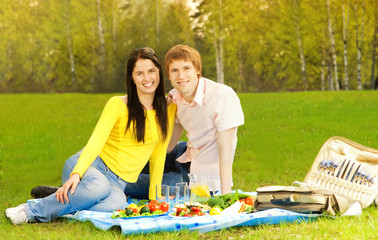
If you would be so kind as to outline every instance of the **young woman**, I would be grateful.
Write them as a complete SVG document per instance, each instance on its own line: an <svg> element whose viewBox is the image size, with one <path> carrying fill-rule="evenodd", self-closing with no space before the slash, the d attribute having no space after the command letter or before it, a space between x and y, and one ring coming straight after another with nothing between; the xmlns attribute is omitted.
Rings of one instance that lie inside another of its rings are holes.
<svg viewBox="0 0 378 240"><path fill-rule="evenodd" d="M63 185L55 193L48 196L35 203L25 203L13 208L8 208L5 212L6 216L14 224L30 222L48 222L60 216L80 210L105 211L110 211L126 207L126 198L124 191L126 184L136 182L140 173L148 161L150 166L150 180L149 195L150 199L155 199L155 185L161 184L167 148L172 134L176 109L175 103L167 104L164 92L164 85L162 68L159 60L151 48L142 48L133 51L130 55L127 64L127 96L114 96L108 101L96 126L85 148L67 160L64 166L62 176Z"/></svg>

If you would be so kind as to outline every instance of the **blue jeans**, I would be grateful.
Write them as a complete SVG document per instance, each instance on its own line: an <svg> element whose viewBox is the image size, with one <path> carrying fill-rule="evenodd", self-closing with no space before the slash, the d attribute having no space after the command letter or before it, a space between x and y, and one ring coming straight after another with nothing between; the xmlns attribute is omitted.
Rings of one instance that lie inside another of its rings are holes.
<svg viewBox="0 0 378 240"><path fill-rule="evenodd" d="M55 193L42 199L37 203L29 203L25 208L28 219L31 222L48 222L62 215L75 212L79 210L88 210L95 211L110 212L116 209L122 209L126 207L127 200L124 191L127 183L110 170L102 160L100 157L97 157L82 177L74 193L68 192L69 203L61 204L63 203L57 201ZM80 151L68 159L67 159L63 168L62 177L62 183L65 183L70 177L70 175L78 160L81 153Z"/></svg>
<svg viewBox="0 0 378 240"><path fill-rule="evenodd" d="M179 142L175 147L166 157L165 168L165 172L163 176L162 184L173 186L175 186L177 182L184 182L184 181L189 183L188 170L180 163L175 160L180 157L187 149L187 142ZM148 199L149 190L150 178L149 174L145 173L141 173L138 178L137 183L128 183L125 189L125 194L131 197L141 199Z"/></svg>

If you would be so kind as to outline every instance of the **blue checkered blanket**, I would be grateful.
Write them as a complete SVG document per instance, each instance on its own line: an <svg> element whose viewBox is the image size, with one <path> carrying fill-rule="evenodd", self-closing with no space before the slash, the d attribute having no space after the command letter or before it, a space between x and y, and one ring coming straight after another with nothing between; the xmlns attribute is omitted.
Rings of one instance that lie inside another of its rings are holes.
<svg viewBox="0 0 378 240"><path fill-rule="evenodd" d="M115 226L119 226L121 228L122 234L128 235L146 233L154 233L164 231L170 232L183 230L198 231L203 233L218 230L235 226L255 226L263 224L273 224L299 222L306 221L312 221L323 215L315 214L303 214L275 208L263 211L260 211L248 214L238 214L230 216L216 215L209 215L197 217L178 217L170 216L170 212L164 215L158 216L148 216L132 218L121 218L111 219L112 212L99 212L82 210L75 213L62 216L63 217L83 222L88 221L92 222L96 227L103 230L107 230ZM245 192L251 195L256 195L256 192ZM39 200L37 199L27 201L30 202L35 202Z"/></svg>
<svg viewBox="0 0 378 240"><path fill-rule="evenodd" d="M203 232L208 232L236 226L254 226L262 224L278 224L284 222L289 223L293 222L310 221L321 215L313 214L301 214L281 209L268 209L270 210L260 211L249 214L239 214L230 216L212 215L197 217L190 217L186 218L172 217L169 214L161 216L153 217L128 218L124 219L120 218L114 219L111 218L112 213L85 211L80 211L73 215L67 215L63 216L81 221L91 221L96 227L104 230L108 230L112 227L117 226L121 228L122 234L128 235L133 234L150 233L154 233L162 231L175 231L186 230Z"/></svg>

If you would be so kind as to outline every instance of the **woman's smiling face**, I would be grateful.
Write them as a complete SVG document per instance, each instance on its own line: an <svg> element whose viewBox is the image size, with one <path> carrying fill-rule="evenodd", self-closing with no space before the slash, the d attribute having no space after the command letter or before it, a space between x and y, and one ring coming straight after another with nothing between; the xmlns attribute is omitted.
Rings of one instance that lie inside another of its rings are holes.
<svg viewBox="0 0 378 240"><path fill-rule="evenodd" d="M154 94L158 86L160 81L159 76L159 70L150 59L139 59L135 64L132 74L133 79L137 89L138 95L143 94Z"/></svg>

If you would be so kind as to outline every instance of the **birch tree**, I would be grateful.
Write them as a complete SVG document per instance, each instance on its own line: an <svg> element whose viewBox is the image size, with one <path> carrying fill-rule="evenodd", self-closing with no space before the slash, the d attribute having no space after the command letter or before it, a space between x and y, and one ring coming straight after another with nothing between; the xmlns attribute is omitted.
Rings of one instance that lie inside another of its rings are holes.
<svg viewBox="0 0 378 240"><path fill-rule="evenodd" d="M294 3L294 23L296 34L298 47L299 55L300 55L301 69L303 84L305 90L307 91L308 89L308 87L306 75L306 62L304 54L303 43L302 37L301 34L300 21L299 23L300 15L300 6L298 0L295 0Z"/></svg>
<svg viewBox="0 0 378 240"><path fill-rule="evenodd" d="M156 28L156 43L158 47L160 44L160 17L161 13L160 15L161 4L161 0L156 0L156 22L155 20Z"/></svg>
<svg viewBox="0 0 378 240"><path fill-rule="evenodd" d="M334 71L333 72L334 81L336 89L337 90L339 90L338 73L337 56L335 42L334 32L332 24L330 8L330 0L327 0L326 3L327 10L328 28L330 43L331 51L333 62ZM334 90L332 78L331 77L330 90Z"/></svg>
<svg viewBox="0 0 378 240"><path fill-rule="evenodd" d="M375 76L376 60L377 44L378 26L378 7L376 3L374 6L374 30L372 44L372 64L371 69L370 88L372 89L376 89L378 84L378 79L376 80ZM377 84L376 82L377 80Z"/></svg>
<svg viewBox="0 0 378 240"><path fill-rule="evenodd" d="M97 12L97 32L99 40L99 55L98 53L99 61L99 67L98 65L99 76L98 80L97 85L98 90L102 90L103 86L102 81L104 81L105 71L105 57L106 53L105 46L105 41L103 25L101 17L101 4L100 0L96 0Z"/></svg>
<svg viewBox="0 0 378 240"><path fill-rule="evenodd" d="M364 24L365 2L366 1L362 0L360 8L359 6L359 2L357 1L354 2L354 8L353 6L355 17L356 44L357 52L357 90L362 90L361 68L362 62L362 52L364 33ZM361 15L359 15L360 10L361 11Z"/></svg>
<svg viewBox="0 0 378 240"><path fill-rule="evenodd" d="M344 80L345 90L349 90L349 82L348 63L348 37L349 17L349 10L350 4L349 0L345 3L345 0L343 0L342 4L342 8L343 28L343 43L344 51Z"/></svg>
<svg viewBox="0 0 378 240"><path fill-rule="evenodd" d="M217 82L224 84L224 76L223 45L224 37L223 33L224 29L223 28L223 0L218 0L218 7L216 12L218 13L214 16L215 18L213 24L213 43L215 51L216 64L217 74Z"/></svg>
<svg viewBox="0 0 378 240"><path fill-rule="evenodd" d="M224 75L223 50L224 35L223 8L224 0L210 1L203 0L194 1L198 4L198 11L193 17L196 21L198 33L196 34L204 34L204 38L211 42L215 55L216 70L217 76L217 82L224 83Z"/></svg>
<svg viewBox="0 0 378 240"><path fill-rule="evenodd" d="M76 73L75 58L74 56L72 36L70 22L70 0L64 0L63 4L64 6L64 22L66 33L68 50L69 52L70 65L71 75L73 90L75 91L77 90L76 77Z"/></svg>
<svg viewBox="0 0 378 240"><path fill-rule="evenodd" d="M118 27L119 19L118 8L119 0L113 0L112 3L112 47L113 53L112 70L113 80L116 81L116 77L117 77L116 73L118 58L117 52L118 34Z"/></svg>

